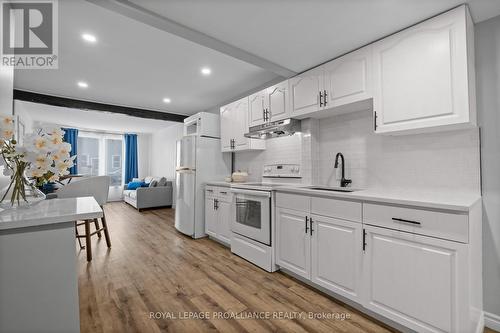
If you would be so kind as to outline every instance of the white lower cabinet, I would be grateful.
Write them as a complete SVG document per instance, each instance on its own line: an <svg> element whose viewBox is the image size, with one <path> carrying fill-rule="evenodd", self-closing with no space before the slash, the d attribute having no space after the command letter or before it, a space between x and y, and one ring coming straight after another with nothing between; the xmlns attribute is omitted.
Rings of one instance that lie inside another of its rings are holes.
<svg viewBox="0 0 500 333"><path fill-rule="evenodd" d="M304 278L310 279L311 275L311 260L310 256L311 246L311 240L308 228L308 212L292 210L293 209L278 208L277 211L277 264L282 267Z"/></svg>
<svg viewBox="0 0 500 333"><path fill-rule="evenodd" d="M458 311L459 304L464 304L468 300L460 299L459 289L467 288L461 279L461 274L466 275L467 271L459 271L467 265L466 249L467 245L455 242L377 227L365 226L366 236L366 251L364 255L364 284L367 288L365 307L384 316L420 332L459 332Z"/></svg>
<svg viewBox="0 0 500 333"><path fill-rule="evenodd" d="M311 281L321 286L338 294L353 300L360 300L361 277L362 263L362 227L361 223L342 220L316 215L311 215L312 225L312 250L311 254L312 262L312 270Z"/></svg>
<svg viewBox="0 0 500 333"><path fill-rule="evenodd" d="M218 213L218 224L217 237L222 241L230 245L231 239L231 228L230 230L231 222L231 202L223 201L224 200L219 200L217 209Z"/></svg>
<svg viewBox="0 0 500 333"><path fill-rule="evenodd" d="M359 301L360 293L360 278L362 247L362 226L360 222L354 222L315 214L312 210L304 211L289 209L295 206L294 201L299 198L307 202L303 207L311 207L311 198L298 196L282 195L278 193L277 204L288 207L277 207L277 264L282 267L327 289L353 300ZM361 213L361 206L359 202L358 208ZM339 200L342 204L347 202Z"/></svg>
<svg viewBox="0 0 500 333"><path fill-rule="evenodd" d="M205 230L206 234L212 237L216 237L217 233L217 225L218 213L216 209L215 208L215 204L216 200L214 196L210 196L206 195L205 200Z"/></svg>
<svg viewBox="0 0 500 333"><path fill-rule="evenodd" d="M231 194L227 188L221 187L207 186L205 190L205 231L207 235L229 245L231 241L231 231L230 227L232 198Z"/></svg>
<svg viewBox="0 0 500 333"><path fill-rule="evenodd" d="M347 298L369 310L417 332L434 333L452 332L465 333L482 331L481 322L482 305L481 202L477 203L467 211L455 211L393 205L379 203L316 197L278 192L276 196L276 225L277 263L280 267L336 294Z"/></svg>

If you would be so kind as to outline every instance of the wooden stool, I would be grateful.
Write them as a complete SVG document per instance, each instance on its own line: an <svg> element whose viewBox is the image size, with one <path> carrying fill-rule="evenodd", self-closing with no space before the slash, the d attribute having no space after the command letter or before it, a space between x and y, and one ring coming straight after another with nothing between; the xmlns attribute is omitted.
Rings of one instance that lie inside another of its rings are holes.
<svg viewBox="0 0 500 333"><path fill-rule="evenodd" d="M93 220L86 220L82 222L75 221L75 229L76 237L79 243L81 249L86 248L87 257L87 261L92 261L91 237L92 236L97 234L98 237L101 238L101 231L103 231L105 236L106 243L108 248L110 248L111 244L107 225L106 220L104 213L104 208L101 206L103 210L103 216L101 219L102 223L102 227L99 226L99 221L97 218ZM85 227L85 235L80 235L78 231L78 226L82 225L86 226ZM90 223L94 223L96 231L90 232ZM85 246L82 245L80 238L85 238Z"/></svg>

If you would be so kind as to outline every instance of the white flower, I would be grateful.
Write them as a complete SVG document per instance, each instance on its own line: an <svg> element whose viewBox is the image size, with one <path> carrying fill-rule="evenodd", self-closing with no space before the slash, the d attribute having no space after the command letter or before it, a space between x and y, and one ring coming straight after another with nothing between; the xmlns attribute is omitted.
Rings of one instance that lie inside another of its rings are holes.
<svg viewBox="0 0 500 333"><path fill-rule="evenodd" d="M38 178L43 177L43 176L47 171L43 169L37 168L33 168L35 169L29 169L27 172L27 173L29 177Z"/></svg>
<svg viewBox="0 0 500 333"><path fill-rule="evenodd" d="M69 155L69 152L70 154L72 148L70 143L64 142L63 143L59 145L59 154L64 155Z"/></svg>
<svg viewBox="0 0 500 333"><path fill-rule="evenodd" d="M33 163L36 168L47 169L51 163L52 161L45 155L41 154L36 156Z"/></svg>
<svg viewBox="0 0 500 333"><path fill-rule="evenodd" d="M66 175L70 172L67 170L73 166L73 163L70 161L65 160L67 161L57 161L55 164L55 171L57 171L53 173L56 173L62 176L62 175Z"/></svg>
<svg viewBox="0 0 500 333"><path fill-rule="evenodd" d="M32 141L28 143L26 147L28 150L35 151L45 151L49 150L50 146L50 142L48 141L46 137L40 136L35 136Z"/></svg>
<svg viewBox="0 0 500 333"><path fill-rule="evenodd" d="M50 141L52 145L57 146L62 144L63 142L63 138L62 136L52 135L49 140Z"/></svg>

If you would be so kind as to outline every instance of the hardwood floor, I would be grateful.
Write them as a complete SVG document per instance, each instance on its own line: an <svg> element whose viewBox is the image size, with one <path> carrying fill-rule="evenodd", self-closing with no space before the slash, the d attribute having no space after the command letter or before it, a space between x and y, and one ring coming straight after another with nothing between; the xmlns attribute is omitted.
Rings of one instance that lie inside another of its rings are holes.
<svg viewBox="0 0 500 333"><path fill-rule="evenodd" d="M268 273L232 254L230 250L209 239L193 240L178 233L174 227L174 211L170 209L149 210L140 213L125 203L108 203L105 208L112 246L109 251L103 238L93 237L93 261L87 264L85 250L78 252L81 332L88 332L341 332L389 332L394 331L348 307L279 272ZM268 311L271 317L280 312L292 316L305 315L309 313L349 315L349 319L265 318ZM221 314L246 316L244 318L217 319ZM209 319L189 318L189 314L200 316L205 312L209 312ZM251 318L252 313L261 317Z"/></svg>

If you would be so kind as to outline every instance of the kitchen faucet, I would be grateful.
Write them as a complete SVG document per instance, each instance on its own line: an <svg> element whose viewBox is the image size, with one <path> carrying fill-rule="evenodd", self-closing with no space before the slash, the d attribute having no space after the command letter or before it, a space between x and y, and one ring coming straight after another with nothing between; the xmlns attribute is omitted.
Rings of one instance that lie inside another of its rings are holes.
<svg viewBox="0 0 500 333"><path fill-rule="evenodd" d="M345 162L343 154L340 152L336 154L334 168L337 169L338 167L339 161L339 157L340 157L342 165L341 173L341 177L340 186L342 187L346 187L353 182L351 181L353 180L347 179L345 177Z"/></svg>

